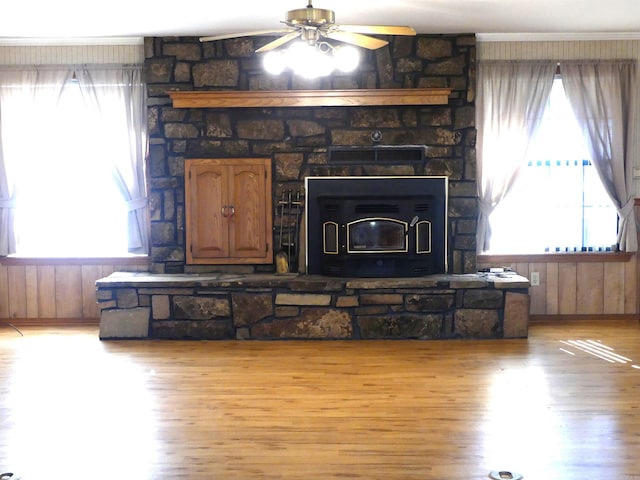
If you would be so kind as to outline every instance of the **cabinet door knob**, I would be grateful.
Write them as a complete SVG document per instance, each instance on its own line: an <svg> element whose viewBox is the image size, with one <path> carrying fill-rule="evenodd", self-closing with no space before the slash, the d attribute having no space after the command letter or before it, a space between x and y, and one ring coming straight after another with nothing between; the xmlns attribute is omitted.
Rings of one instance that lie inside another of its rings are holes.
<svg viewBox="0 0 640 480"><path fill-rule="evenodd" d="M227 216L232 217L235 215L235 209L234 205L229 205L230 212L231 213Z"/></svg>

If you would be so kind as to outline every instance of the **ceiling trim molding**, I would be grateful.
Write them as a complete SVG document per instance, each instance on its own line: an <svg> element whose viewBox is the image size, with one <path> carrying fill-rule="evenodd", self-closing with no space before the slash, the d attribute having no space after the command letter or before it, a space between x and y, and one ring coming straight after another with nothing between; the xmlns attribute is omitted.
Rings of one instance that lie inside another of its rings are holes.
<svg viewBox="0 0 640 480"><path fill-rule="evenodd" d="M640 32L616 32L584 33L571 33L567 32L565 33L477 33L476 38L478 42L522 42L545 41L598 41L627 40L640 40Z"/></svg>
<svg viewBox="0 0 640 480"><path fill-rule="evenodd" d="M4 38L0 38L0 46L77 46L100 45L144 45L144 37L71 37L67 38L59 37L51 38L45 37L41 38L29 37L8 37Z"/></svg>

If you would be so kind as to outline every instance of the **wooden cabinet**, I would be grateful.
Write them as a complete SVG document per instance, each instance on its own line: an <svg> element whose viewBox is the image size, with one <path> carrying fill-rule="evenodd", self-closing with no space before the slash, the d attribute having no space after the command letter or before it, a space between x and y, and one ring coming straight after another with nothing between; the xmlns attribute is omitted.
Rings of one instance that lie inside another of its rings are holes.
<svg viewBox="0 0 640 480"><path fill-rule="evenodd" d="M272 263L273 259L271 163L270 159L239 158L241 159L190 159L185 161L186 230L187 250L187 264L227 264Z"/></svg>

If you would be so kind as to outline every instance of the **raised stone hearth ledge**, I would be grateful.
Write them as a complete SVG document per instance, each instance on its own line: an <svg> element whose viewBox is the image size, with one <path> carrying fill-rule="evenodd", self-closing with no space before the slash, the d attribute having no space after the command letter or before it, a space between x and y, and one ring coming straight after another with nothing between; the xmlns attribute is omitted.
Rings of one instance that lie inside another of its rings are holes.
<svg viewBox="0 0 640 480"><path fill-rule="evenodd" d="M412 278L349 279L318 276L261 274L240 275L232 274L181 274L169 275L117 272L96 282L98 307L101 313L100 339L139 338L194 339L404 339L524 338L528 335L529 280L514 273L441 275Z"/></svg>

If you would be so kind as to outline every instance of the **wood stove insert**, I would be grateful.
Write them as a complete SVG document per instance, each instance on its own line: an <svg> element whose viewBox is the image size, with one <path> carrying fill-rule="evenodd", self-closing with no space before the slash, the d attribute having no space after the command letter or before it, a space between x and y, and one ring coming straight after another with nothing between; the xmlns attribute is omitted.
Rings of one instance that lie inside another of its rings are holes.
<svg viewBox="0 0 640 480"><path fill-rule="evenodd" d="M309 177L305 179L307 196L306 203L307 273L344 277L413 277L447 272L447 176L375 177L358 177Z"/></svg>

